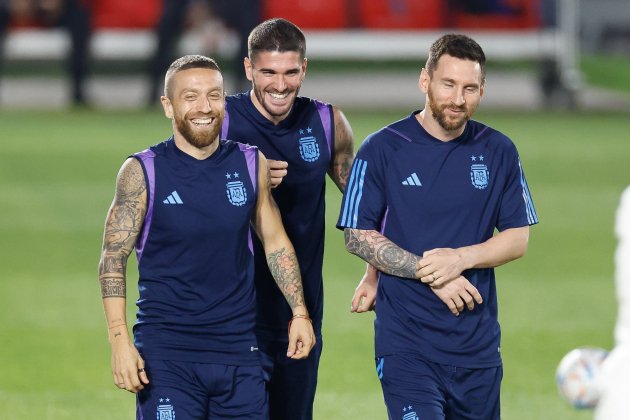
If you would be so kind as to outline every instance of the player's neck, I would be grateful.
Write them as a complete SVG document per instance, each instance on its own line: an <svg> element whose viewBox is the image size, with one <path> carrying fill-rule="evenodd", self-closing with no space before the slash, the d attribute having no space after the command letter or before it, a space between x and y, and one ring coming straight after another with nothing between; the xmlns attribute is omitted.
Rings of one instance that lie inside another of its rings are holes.
<svg viewBox="0 0 630 420"><path fill-rule="evenodd" d="M219 145L219 141L218 137L211 142L208 146L200 147L194 146L188 141L179 133L174 133L174 139L176 147L184 153L198 160L203 160L209 157L217 150Z"/></svg>

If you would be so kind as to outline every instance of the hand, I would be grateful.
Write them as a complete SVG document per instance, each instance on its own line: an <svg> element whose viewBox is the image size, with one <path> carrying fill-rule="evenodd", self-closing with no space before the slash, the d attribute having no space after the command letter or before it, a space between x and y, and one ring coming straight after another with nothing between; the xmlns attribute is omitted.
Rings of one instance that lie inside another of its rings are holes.
<svg viewBox="0 0 630 420"><path fill-rule="evenodd" d="M458 250L450 248L437 248L424 252L423 256L418 262L417 267L416 278L433 287L438 287L447 283L457 278L465 270L464 261L461 254Z"/></svg>
<svg viewBox="0 0 630 420"><path fill-rule="evenodd" d="M112 370L114 383L119 389L124 389L130 392L135 393L143 389L145 385L149 383L148 377L144 367L144 361L133 344L132 344L127 335L126 339L123 337L118 337L118 340L112 343Z"/></svg>
<svg viewBox="0 0 630 420"><path fill-rule="evenodd" d="M483 300L477 289L463 276L459 276L453 280L440 286L431 287L431 290L437 295L440 300L446 304L451 312L457 317L467 306L468 310L473 310L475 306L475 302L478 304L482 304Z"/></svg>
<svg viewBox="0 0 630 420"><path fill-rule="evenodd" d="M316 341L312 325L312 321L307 317L293 317L289 324L289 343L287 351L287 357L294 359L303 359L307 358Z"/></svg>
<svg viewBox="0 0 630 420"><path fill-rule="evenodd" d="M271 183L271 188L275 188L280 185L283 179L287 174L288 163L285 161L273 160L269 159L267 160L270 173Z"/></svg>
<svg viewBox="0 0 630 420"><path fill-rule="evenodd" d="M351 304L351 312L356 313L361 313L374 310L378 283L377 270L368 264L368 267L358 286L356 287Z"/></svg>

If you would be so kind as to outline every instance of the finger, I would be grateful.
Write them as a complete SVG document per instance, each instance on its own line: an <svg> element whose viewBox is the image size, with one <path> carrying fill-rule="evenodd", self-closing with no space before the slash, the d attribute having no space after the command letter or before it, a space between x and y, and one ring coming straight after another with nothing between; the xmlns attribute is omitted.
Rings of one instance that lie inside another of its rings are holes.
<svg viewBox="0 0 630 420"><path fill-rule="evenodd" d="M472 296L468 293L466 293L462 296L461 296L464 301L466 306L468 310L473 310L475 305L474 304L474 300Z"/></svg>
<svg viewBox="0 0 630 420"><path fill-rule="evenodd" d="M481 304L483 303L483 299L481 295L477 289L473 286L468 284L465 288L467 292L471 295L477 304Z"/></svg>
<svg viewBox="0 0 630 420"><path fill-rule="evenodd" d="M270 175L272 179L275 178L280 178L280 179L287 175L287 170L270 170Z"/></svg>
<svg viewBox="0 0 630 420"><path fill-rule="evenodd" d="M138 369L138 375L142 384L148 384L149 382L148 376L146 371L144 367L142 367Z"/></svg>
<svg viewBox="0 0 630 420"><path fill-rule="evenodd" d="M450 300L447 304L447 305L449 309L455 316L459 316L459 310L458 310L456 305L453 300Z"/></svg>
<svg viewBox="0 0 630 420"><path fill-rule="evenodd" d="M439 250L439 248L435 248L435 249L428 250L423 253L423 258L425 258L432 255L436 254Z"/></svg>
<svg viewBox="0 0 630 420"><path fill-rule="evenodd" d="M458 310L458 312L462 312L464 309L465 305L463 299L458 295L453 299Z"/></svg>
<svg viewBox="0 0 630 420"><path fill-rule="evenodd" d="M353 298L351 302L351 312L357 312L358 309L361 303L361 301L364 295L361 291L355 291Z"/></svg>
<svg viewBox="0 0 630 420"><path fill-rule="evenodd" d="M270 170L275 169L284 169L288 168L288 162L286 161L268 159L267 162L268 162L268 166Z"/></svg>
<svg viewBox="0 0 630 420"><path fill-rule="evenodd" d="M373 310L375 301L375 296L369 296L371 297L366 296L363 300L363 302L358 312L367 312Z"/></svg>
<svg viewBox="0 0 630 420"><path fill-rule="evenodd" d="M289 337L289 342L287 350L287 357L292 357L295 355L297 347L297 340L294 338Z"/></svg>

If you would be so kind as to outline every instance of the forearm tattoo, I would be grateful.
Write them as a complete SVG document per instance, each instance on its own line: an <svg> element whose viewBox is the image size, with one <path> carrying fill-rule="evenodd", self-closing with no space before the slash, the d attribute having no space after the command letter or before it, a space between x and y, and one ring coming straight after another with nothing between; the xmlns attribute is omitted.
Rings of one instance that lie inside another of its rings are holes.
<svg viewBox="0 0 630 420"><path fill-rule="evenodd" d="M354 140L352 132L348 122L341 112L337 112L335 119L335 156L330 169L330 176L338 187L342 193L345 191L354 157L353 147Z"/></svg>
<svg viewBox="0 0 630 420"><path fill-rule="evenodd" d="M352 153L343 153L341 154L337 154L334 160L333 164L332 173L332 177L336 185L337 185L341 192L345 191L348 181L350 170L354 157Z"/></svg>
<svg viewBox="0 0 630 420"><path fill-rule="evenodd" d="M127 259L132 251L136 239L140 231L146 210L146 188L140 163L132 162L123 167L118 177L116 194L106 220L102 254L99 266L99 277L102 297L126 297L126 285L125 276Z"/></svg>
<svg viewBox="0 0 630 420"><path fill-rule="evenodd" d="M299 306L304 306L304 300L302 283L297 259L294 252L288 252L284 247L279 250L268 253L267 258L267 262L271 273L281 291L292 309Z"/></svg>
<svg viewBox="0 0 630 420"><path fill-rule="evenodd" d="M399 247L381 234L375 231L371 231L345 228L344 234L347 250L353 254L358 256L380 271L400 277L414 279L416 278L416 265L419 257Z"/></svg>

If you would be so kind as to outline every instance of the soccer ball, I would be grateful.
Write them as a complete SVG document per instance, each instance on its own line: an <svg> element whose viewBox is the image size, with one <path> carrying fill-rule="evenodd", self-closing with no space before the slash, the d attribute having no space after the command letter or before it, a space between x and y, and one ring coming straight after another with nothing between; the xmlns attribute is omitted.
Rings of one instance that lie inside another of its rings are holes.
<svg viewBox="0 0 630 420"><path fill-rule="evenodd" d="M563 357L558 366L556 373L556 380L559 392L563 398L567 401L574 407L580 409L592 408L597 405L599 398L599 390L597 384L597 376L601 370L602 364L608 353L607 351L601 348L591 347L582 347L571 351Z"/></svg>

